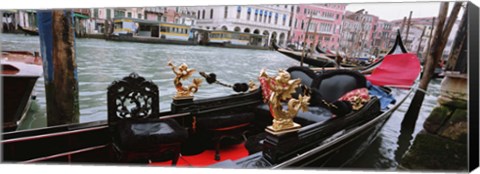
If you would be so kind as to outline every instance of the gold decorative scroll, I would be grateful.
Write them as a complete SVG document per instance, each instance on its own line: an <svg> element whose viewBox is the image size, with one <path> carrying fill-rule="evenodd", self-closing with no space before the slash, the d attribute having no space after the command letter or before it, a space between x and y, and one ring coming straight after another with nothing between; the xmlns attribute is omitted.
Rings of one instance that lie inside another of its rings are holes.
<svg viewBox="0 0 480 174"><path fill-rule="evenodd" d="M174 80L174 84L177 91L175 97L174 95L174 99L180 99L193 98L193 94L197 92L199 87L202 82L202 78L194 78L192 82L193 83L188 86L183 86L182 82L180 81L185 80L186 80L192 76L195 71L195 69L189 69L187 64L183 63L179 66L178 67L173 64L172 61L169 61L168 64L172 69L172 70L176 76L175 76Z"/></svg>

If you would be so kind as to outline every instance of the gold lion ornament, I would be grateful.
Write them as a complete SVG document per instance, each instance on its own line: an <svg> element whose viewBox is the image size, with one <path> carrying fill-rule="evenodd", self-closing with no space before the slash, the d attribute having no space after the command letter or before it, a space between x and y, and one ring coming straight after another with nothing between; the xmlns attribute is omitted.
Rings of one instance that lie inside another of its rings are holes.
<svg viewBox="0 0 480 174"><path fill-rule="evenodd" d="M273 118L273 125L266 128L275 132L286 131L298 128L300 128L299 124L293 122L293 119L297 114L300 109L304 112L308 110L308 107L310 98L309 94L299 95L298 99L294 99L291 94L295 93L295 89L300 86L301 80L299 79L295 79L291 80L291 76L287 71L283 70L279 70L277 77L271 77L267 75L264 69L260 73L259 79L262 85L263 95L268 101ZM288 108L287 110L283 110L282 101L286 101L288 98L289 100L287 104Z"/></svg>
<svg viewBox="0 0 480 174"><path fill-rule="evenodd" d="M195 69L189 69L187 64L183 63L177 68L170 60L167 65L173 69L171 70L175 73L174 84L177 91L176 96L175 94L174 99L191 98L193 97L193 94L197 92L199 87L202 82L202 78L194 78L191 85L185 87L181 82L182 80L186 80L192 76L195 71Z"/></svg>

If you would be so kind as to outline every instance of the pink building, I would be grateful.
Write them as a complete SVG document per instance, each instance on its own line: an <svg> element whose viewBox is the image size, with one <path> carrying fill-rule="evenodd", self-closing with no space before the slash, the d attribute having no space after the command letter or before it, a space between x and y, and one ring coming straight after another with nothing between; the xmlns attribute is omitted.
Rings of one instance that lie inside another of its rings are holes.
<svg viewBox="0 0 480 174"><path fill-rule="evenodd" d="M289 38L289 42L293 44L301 45L305 40L305 36L308 28L308 35L306 40L307 46L320 44L320 48L327 49L336 50L339 46L340 30L342 22L343 15L345 11L346 4L319 4L317 5L297 5L293 10L292 14L293 20L291 28L291 34ZM312 17L309 25L310 16Z"/></svg>
<svg viewBox="0 0 480 174"><path fill-rule="evenodd" d="M385 20L380 19L374 27L373 37L372 44L373 47L380 49L380 51L384 51L390 47L389 42L390 44L390 39L392 36L392 35L396 36L395 32L393 32L392 27L393 27L392 23L389 22Z"/></svg>
<svg viewBox="0 0 480 174"><path fill-rule="evenodd" d="M371 52L371 49L375 46L373 46L375 38L378 38L376 31L378 27L379 17L374 15L368 14L368 12L361 11L355 12L347 11L345 13L345 17L343 21L342 36L340 39L341 49L344 51L354 53L356 57L360 56L362 57L367 56L365 53Z"/></svg>

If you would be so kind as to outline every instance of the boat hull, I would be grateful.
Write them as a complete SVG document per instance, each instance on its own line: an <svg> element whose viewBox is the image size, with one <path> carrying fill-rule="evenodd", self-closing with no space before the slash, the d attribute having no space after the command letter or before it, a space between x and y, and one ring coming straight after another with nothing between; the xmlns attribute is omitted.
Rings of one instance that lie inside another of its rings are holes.
<svg viewBox="0 0 480 174"><path fill-rule="evenodd" d="M304 61L303 62L311 66L320 67L332 67L336 66L336 63L331 59L327 57L317 57L306 52L304 53L296 51L292 51L280 48L279 46L272 42L272 46L275 50L284 55L300 62ZM301 55L305 54L305 56Z"/></svg>
<svg viewBox="0 0 480 174"><path fill-rule="evenodd" d="M3 84L3 92L2 96L4 96L3 106L4 110L3 115L3 131L11 131L17 129L17 122L23 118L26 114L29 108L33 89L38 78L38 76L2 76Z"/></svg>

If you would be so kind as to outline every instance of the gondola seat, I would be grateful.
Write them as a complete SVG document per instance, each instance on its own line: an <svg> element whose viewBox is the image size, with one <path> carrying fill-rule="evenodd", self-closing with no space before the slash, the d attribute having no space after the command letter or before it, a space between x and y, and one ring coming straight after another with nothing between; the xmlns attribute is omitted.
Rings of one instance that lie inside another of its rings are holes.
<svg viewBox="0 0 480 174"><path fill-rule="evenodd" d="M162 160L172 160L172 165L176 165L178 160L182 142L187 139L187 131L182 127L173 119L159 119L159 95L158 88L153 82L148 81L136 74L133 73L119 81L114 81L108 88L107 103L108 101L108 121L109 131L112 137L112 145L117 158L121 162L132 162L141 161L139 162Z"/></svg>
<svg viewBox="0 0 480 174"><path fill-rule="evenodd" d="M225 138L230 137L234 137L243 136L254 119L254 112L245 112L243 113L238 113L224 114L201 116L197 117L196 122L197 129L208 133L212 136L212 140L214 144L215 148L215 154L214 159L218 161L220 160L220 147L221 141Z"/></svg>
<svg viewBox="0 0 480 174"><path fill-rule="evenodd" d="M350 70L337 70L333 71L327 71L320 75L314 79L311 86L313 94L311 99L313 104L319 104L321 100L325 100L327 102L334 102L347 93L353 90L360 88L367 88L367 83L366 78L360 73L356 71Z"/></svg>

